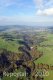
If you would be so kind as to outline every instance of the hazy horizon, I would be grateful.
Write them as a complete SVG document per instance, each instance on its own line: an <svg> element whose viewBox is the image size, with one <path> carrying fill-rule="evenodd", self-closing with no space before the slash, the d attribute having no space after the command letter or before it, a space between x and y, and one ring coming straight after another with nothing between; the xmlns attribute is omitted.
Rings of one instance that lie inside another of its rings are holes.
<svg viewBox="0 0 53 80"><path fill-rule="evenodd" d="M53 26L53 0L0 0L0 25L28 25L33 26L31 25L36 26Z"/></svg>

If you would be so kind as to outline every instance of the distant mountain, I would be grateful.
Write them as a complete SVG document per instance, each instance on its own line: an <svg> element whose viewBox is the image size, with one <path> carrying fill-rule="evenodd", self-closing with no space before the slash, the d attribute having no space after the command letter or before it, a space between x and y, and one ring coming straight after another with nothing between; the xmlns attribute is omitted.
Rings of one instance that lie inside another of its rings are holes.
<svg viewBox="0 0 53 80"><path fill-rule="evenodd" d="M53 30L53 27L48 28L51 29Z"/></svg>
<svg viewBox="0 0 53 80"><path fill-rule="evenodd" d="M53 27L49 27L48 30L49 32L53 34Z"/></svg>
<svg viewBox="0 0 53 80"><path fill-rule="evenodd" d="M42 30L43 31L47 29L52 32L53 32L53 27L50 27L46 26L48 27L40 26L33 26L21 25L8 25L4 26L0 26L0 32L5 31L21 31L25 32L23 31L27 32L28 30L28 32L33 31L38 31L36 30L41 31Z"/></svg>

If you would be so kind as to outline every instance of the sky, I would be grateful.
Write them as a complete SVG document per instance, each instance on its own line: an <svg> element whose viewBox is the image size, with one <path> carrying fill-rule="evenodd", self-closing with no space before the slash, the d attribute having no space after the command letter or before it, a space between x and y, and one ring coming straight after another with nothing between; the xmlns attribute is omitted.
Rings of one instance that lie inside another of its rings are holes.
<svg viewBox="0 0 53 80"><path fill-rule="evenodd" d="M0 0L0 25L18 25L16 24L23 25L31 25L46 26L53 26L53 0Z"/></svg>

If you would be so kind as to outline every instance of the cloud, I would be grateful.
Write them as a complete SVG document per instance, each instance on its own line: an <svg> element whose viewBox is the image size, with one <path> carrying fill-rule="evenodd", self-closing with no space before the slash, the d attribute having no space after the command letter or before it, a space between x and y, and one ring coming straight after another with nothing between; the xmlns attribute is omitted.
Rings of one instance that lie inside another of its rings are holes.
<svg viewBox="0 0 53 80"><path fill-rule="evenodd" d="M35 4L35 6L37 10L36 15L44 15L48 16L53 15L53 0L33 0Z"/></svg>
<svg viewBox="0 0 53 80"><path fill-rule="evenodd" d="M36 7L38 8L42 8L43 6L43 0L33 0L35 4Z"/></svg>
<svg viewBox="0 0 53 80"><path fill-rule="evenodd" d="M33 0L35 4L35 7L39 9L45 9L43 8L53 7L53 0Z"/></svg>
<svg viewBox="0 0 53 80"><path fill-rule="evenodd" d="M43 16L10 16L12 17L4 16L0 16L0 25L19 25L17 24L22 25L29 25L33 26L34 25L39 26L37 25L41 26L45 25L43 26L49 25L47 26L51 25L49 26L53 25L53 17L51 17L45 16L47 17Z"/></svg>
<svg viewBox="0 0 53 80"><path fill-rule="evenodd" d="M36 15L44 15L49 16L53 15L53 8L47 8L49 9L39 10L37 11Z"/></svg>

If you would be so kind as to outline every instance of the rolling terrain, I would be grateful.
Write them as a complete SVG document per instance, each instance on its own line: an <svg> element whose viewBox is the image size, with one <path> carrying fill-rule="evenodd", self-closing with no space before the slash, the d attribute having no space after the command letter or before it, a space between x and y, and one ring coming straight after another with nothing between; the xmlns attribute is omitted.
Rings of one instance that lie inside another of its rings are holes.
<svg viewBox="0 0 53 80"><path fill-rule="evenodd" d="M50 65L53 66L53 34L51 28L45 28L47 29L42 28L44 29L38 28L40 29L34 28L33 27L33 31L31 26L31 28L29 27L25 28L27 27L25 26L20 27L22 26L17 27L19 26L13 26L11 27L7 27L9 28L4 27L3 29L0 29L0 53L1 55L1 50L6 50L11 53L9 55L14 53L14 57L14 59L12 55L11 57L10 55L10 58L17 60L16 56L17 58L17 54L18 56L21 52L22 57L20 58L24 60L27 62L27 58L29 60L33 60L34 59L35 64L46 64L50 66ZM53 79L53 70L48 70L49 74L49 76L45 77L44 76L44 80L48 80ZM15 77L11 77L11 78L10 77L6 77L4 75L3 80L9 80L9 79L10 78L10 79L10 80L14 79L12 80L17 80L17 78ZM22 68L20 70L18 69L17 71L17 69L13 71L19 73L21 71L25 71L25 68ZM29 67L29 64L27 63L25 64L28 64ZM13 63L15 62L13 61L12 61ZM26 78L22 79L25 80L25 79ZM7 51L6 53L8 54ZM19 57L18 60L20 57L20 55ZM13 29L11 28L13 27Z"/></svg>

